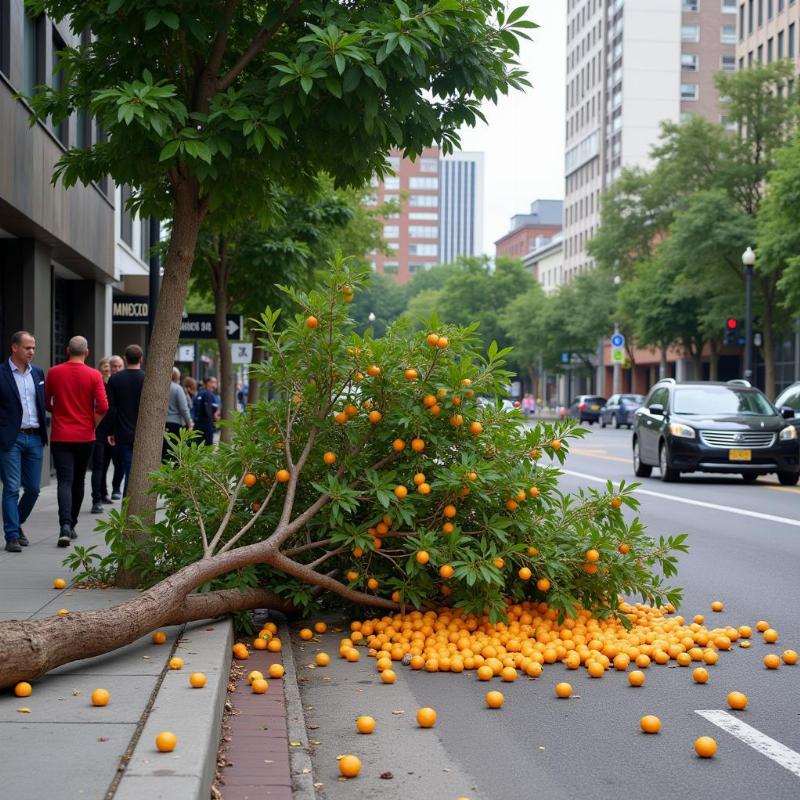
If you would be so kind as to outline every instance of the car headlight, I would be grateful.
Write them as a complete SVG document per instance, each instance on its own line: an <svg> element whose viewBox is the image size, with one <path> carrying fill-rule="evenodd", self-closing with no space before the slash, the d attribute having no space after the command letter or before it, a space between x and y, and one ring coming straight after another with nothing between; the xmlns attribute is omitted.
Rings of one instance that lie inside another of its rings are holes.
<svg viewBox="0 0 800 800"><path fill-rule="evenodd" d="M674 422L669 424L669 431L671 435L682 438L694 439L696 436L695 430L689 426Z"/></svg>
<svg viewBox="0 0 800 800"><path fill-rule="evenodd" d="M798 437L797 429L792 425L790 425L781 430L779 437L780 441L785 441L796 440Z"/></svg>

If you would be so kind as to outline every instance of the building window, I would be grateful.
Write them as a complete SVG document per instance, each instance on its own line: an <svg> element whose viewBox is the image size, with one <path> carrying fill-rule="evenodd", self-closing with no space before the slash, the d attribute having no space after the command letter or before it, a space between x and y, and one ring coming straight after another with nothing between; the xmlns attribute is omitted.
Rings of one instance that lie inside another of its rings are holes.
<svg viewBox="0 0 800 800"><path fill-rule="evenodd" d="M695 24L681 25L681 39L685 42L693 42L695 43L700 41L700 32L699 25Z"/></svg>
<svg viewBox="0 0 800 800"><path fill-rule="evenodd" d="M411 243L408 247L408 251L410 255L425 256L436 256L438 252L438 245L434 243Z"/></svg>
<svg viewBox="0 0 800 800"><path fill-rule="evenodd" d="M409 206L416 207L438 207L438 195L411 195L409 199Z"/></svg>
<svg viewBox="0 0 800 800"><path fill-rule="evenodd" d="M57 92L62 91L64 80L64 74L60 67L60 52L65 49L65 44L59 35L54 31L52 37L52 87ZM65 147L69 146L68 135L69 137L69 117L62 119L58 124L53 123L52 128L53 132L59 140Z"/></svg>
<svg viewBox="0 0 800 800"><path fill-rule="evenodd" d="M133 238L133 221L131 212L127 205L131 195L130 185L123 184L120 189L120 229L119 233L120 239L130 246L132 246Z"/></svg>
<svg viewBox="0 0 800 800"><path fill-rule="evenodd" d="M760 28L763 24L764 0L757 0L757 23Z"/></svg>
<svg viewBox="0 0 800 800"><path fill-rule="evenodd" d="M385 274L397 274L399 269L399 264L395 261L388 261L384 263L383 270Z"/></svg>
<svg viewBox="0 0 800 800"><path fill-rule="evenodd" d="M757 49L757 61L759 64L763 63L763 45L759 45Z"/></svg>
<svg viewBox="0 0 800 800"><path fill-rule="evenodd" d="M438 221L438 212L410 212L408 215L409 220L430 221Z"/></svg>
<svg viewBox="0 0 800 800"><path fill-rule="evenodd" d="M10 47L11 43L10 28L10 3L6 0L0 0L0 72L8 76L10 69Z"/></svg>
<svg viewBox="0 0 800 800"><path fill-rule="evenodd" d="M391 250L395 250L395 251L399 249L399 243L397 242L391 241L393 242L387 242L386 244L387 248Z"/></svg>
<svg viewBox="0 0 800 800"><path fill-rule="evenodd" d="M426 262L418 263L413 262L409 264L409 273L413 274L417 272L422 271L430 270L433 265L429 262L425 263Z"/></svg>
<svg viewBox="0 0 800 800"><path fill-rule="evenodd" d="M410 238L438 238L438 228L435 226L421 226L413 225L408 228Z"/></svg>
<svg viewBox="0 0 800 800"><path fill-rule="evenodd" d="M779 60L784 58L784 32L779 30L777 40L777 56Z"/></svg>
<svg viewBox="0 0 800 800"><path fill-rule="evenodd" d="M427 173L438 173L438 159L434 158L421 158L419 162L420 172Z"/></svg>
<svg viewBox="0 0 800 800"><path fill-rule="evenodd" d="M699 9L699 0L682 0L682 12L697 12Z"/></svg>
<svg viewBox="0 0 800 800"><path fill-rule="evenodd" d="M684 71L689 71L693 72L698 70L699 66L699 57L695 54L687 54L685 53L681 55L681 69Z"/></svg>
<svg viewBox="0 0 800 800"><path fill-rule="evenodd" d="M754 26L754 0L748 0L748 34L752 34Z"/></svg>
<svg viewBox="0 0 800 800"><path fill-rule="evenodd" d="M749 51L747 59L748 67L751 67L753 63L754 58L752 57L754 56L753 51Z"/></svg>
<svg viewBox="0 0 800 800"><path fill-rule="evenodd" d="M722 71L727 72L734 72L736 68L736 60L734 55L722 55L721 60L720 67Z"/></svg>
<svg viewBox="0 0 800 800"><path fill-rule="evenodd" d="M397 156L390 156L387 160L392 170L395 172L399 171L401 163L401 158Z"/></svg>
<svg viewBox="0 0 800 800"><path fill-rule="evenodd" d="M767 0L767 18L772 20L773 16L773 0Z"/></svg>
<svg viewBox="0 0 800 800"><path fill-rule="evenodd" d="M682 83L680 88L681 92L681 99L693 101L698 99L698 85L690 83Z"/></svg>
<svg viewBox="0 0 800 800"><path fill-rule="evenodd" d="M411 177L409 180L409 187L412 189L427 189L434 190L438 189L438 178L434 177Z"/></svg>
<svg viewBox="0 0 800 800"><path fill-rule="evenodd" d="M794 58L795 54L795 24L791 23L788 28L787 37L788 57Z"/></svg>
<svg viewBox="0 0 800 800"><path fill-rule="evenodd" d="M739 38L741 42L744 38L745 26L745 7L743 3L739 8Z"/></svg>
<svg viewBox="0 0 800 800"><path fill-rule="evenodd" d="M44 14L34 17L24 13L23 46L24 50L23 71L23 92L28 95L34 95L35 87L44 83L44 41L45 21Z"/></svg>
<svg viewBox="0 0 800 800"><path fill-rule="evenodd" d="M735 25L721 25L720 42L724 44L736 44L736 30Z"/></svg>
<svg viewBox="0 0 800 800"><path fill-rule="evenodd" d="M773 60L773 38L769 38L767 42L767 63L771 63Z"/></svg>
<svg viewBox="0 0 800 800"><path fill-rule="evenodd" d="M737 0L721 0L721 8L723 13L736 14L736 6Z"/></svg>
<svg viewBox="0 0 800 800"><path fill-rule="evenodd" d="M399 190L400 186L400 178L396 176L386 176L383 181L384 189L389 190Z"/></svg>
<svg viewBox="0 0 800 800"><path fill-rule="evenodd" d="M383 235L384 239L395 239L399 238L399 226L395 225L384 225L383 230Z"/></svg>

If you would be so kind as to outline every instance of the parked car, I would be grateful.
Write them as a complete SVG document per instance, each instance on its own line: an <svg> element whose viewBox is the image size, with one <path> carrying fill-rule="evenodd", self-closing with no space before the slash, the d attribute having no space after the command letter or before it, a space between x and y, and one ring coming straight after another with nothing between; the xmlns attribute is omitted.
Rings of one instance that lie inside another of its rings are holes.
<svg viewBox="0 0 800 800"><path fill-rule="evenodd" d="M763 393L745 381L678 383L671 378L660 381L652 388L643 405L635 414L632 443L634 473L639 477L648 477L657 466L663 481L675 481L685 472L740 473L745 482L754 482L759 475L775 473L782 485L796 485L800 476L800 446L797 428L788 421L789 411L779 412Z"/></svg>
<svg viewBox="0 0 800 800"><path fill-rule="evenodd" d="M787 417L792 424L797 428L800 434L800 382L796 382L785 389L777 398L774 405L780 410L782 414L789 414L783 411L784 408L792 408L792 418Z"/></svg>
<svg viewBox="0 0 800 800"><path fill-rule="evenodd" d="M606 400L602 396L588 395L578 395L573 401L567 412L567 417L591 424L599 421L601 408L606 404Z"/></svg>
<svg viewBox="0 0 800 800"><path fill-rule="evenodd" d="M613 425L617 430L624 424L631 430L635 412L642 404L645 396L637 394L615 394L610 397L606 403L601 409L600 419L601 425L604 429L608 425Z"/></svg>

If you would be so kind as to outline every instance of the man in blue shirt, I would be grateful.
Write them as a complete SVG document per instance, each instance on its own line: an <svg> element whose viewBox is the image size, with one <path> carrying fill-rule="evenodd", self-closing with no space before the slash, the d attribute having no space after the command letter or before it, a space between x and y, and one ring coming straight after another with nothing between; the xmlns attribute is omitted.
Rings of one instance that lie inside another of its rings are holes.
<svg viewBox="0 0 800 800"><path fill-rule="evenodd" d="M203 380L204 385L194 399L195 423L195 428L201 435L201 441L210 447L214 442L215 422L219 419L221 403L216 393L218 386L216 377L210 376Z"/></svg>
<svg viewBox="0 0 800 800"><path fill-rule="evenodd" d="M44 388L44 372L38 367L32 365L36 346L35 338L28 331L19 331L13 335L11 343L11 357L0 364L0 480L3 484L2 499L2 512L6 551L18 553L29 543L20 526L27 520L39 495L44 446L47 442ZM21 488L24 492L20 499Z"/></svg>

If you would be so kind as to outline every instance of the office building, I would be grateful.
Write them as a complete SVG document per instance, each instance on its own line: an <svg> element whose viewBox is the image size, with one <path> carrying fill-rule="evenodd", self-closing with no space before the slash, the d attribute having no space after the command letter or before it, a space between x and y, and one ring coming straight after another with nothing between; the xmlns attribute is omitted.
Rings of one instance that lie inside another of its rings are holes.
<svg viewBox="0 0 800 800"><path fill-rule="evenodd" d="M560 231L549 237L542 236L535 237L533 248L523 257L523 263L543 288L546 294L551 294L556 291L562 282L563 268L563 237Z"/></svg>
<svg viewBox="0 0 800 800"><path fill-rule="evenodd" d="M450 263L460 256L480 255L483 249L482 242L484 182L484 154L473 152L457 152L440 159L440 221L439 225L440 259L442 263Z"/></svg>
<svg viewBox="0 0 800 800"><path fill-rule="evenodd" d="M769 63L775 60L792 59L800 73L800 5L794 0L738 0L738 13L736 55L736 63L740 70L758 63Z"/></svg>
<svg viewBox="0 0 800 800"><path fill-rule="evenodd" d="M663 121L679 122L697 113L715 122L723 121L713 80L715 72L735 69L736 29L736 0L568 0L567 32L564 251L564 281L570 281L576 274L594 266L585 249L599 226L601 194L618 178L624 167L651 167L650 150L658 139Z"/></svg>
<svg viewBox="0 0 800 800"><path fill-rule="evenodd" d="M546 200L538 199L531 204L529 212L525 214L516 214L511 219L509 231L501 237L495 241L495 256L509 256L522 258L539 246L541 239L549 239L562 230L563 201L550 199Z"/></svg>

